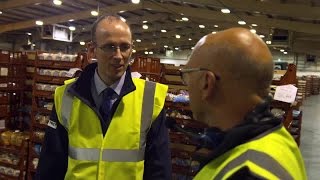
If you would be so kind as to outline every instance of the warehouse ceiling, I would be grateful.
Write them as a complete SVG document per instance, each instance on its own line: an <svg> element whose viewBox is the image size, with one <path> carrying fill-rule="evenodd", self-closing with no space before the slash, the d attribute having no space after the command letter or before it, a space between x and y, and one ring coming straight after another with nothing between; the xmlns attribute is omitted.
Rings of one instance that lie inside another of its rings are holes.
<svg viewBox="0 0 320 180"><path fill-rule="evenodd" d="M32 33L32 41L40 41L39 33L43 27L53 24L58 24L66 26L75 26L76 30L73 33L73 43L78 43L81 41L90 41L90 32L91 24L98 18L90 13L95 9L101 15L107 13L116 13L123 17L131 26L134 36L136 50L147 50L155 49L159 50L163 49L165 45L172 49L176 48L183 49L190 48L203 36L209 33L216 32L232 27L244 27L255 30L266 41L272 41L269 45L273 49L284 49L290 53L303 53L315 55L320 55L320 0L143 0L138 4L134 4L129 0L63 0L61 5L55 5L52 0L0 0L0 41L16 38L15 42L19 44L19 39L23 39L22 36L28 36L27 33ZM40 27L35 24L35 20L41 20L44 24ZM221 9L229 9L231 13L222 13ZM237 21L245 21L246 25L239 25ZM147 25L149 29L143 29L142 25ZM166 30L166 32L161 32L161 30ZM178 34L181 38L176 38Z"/></svg>

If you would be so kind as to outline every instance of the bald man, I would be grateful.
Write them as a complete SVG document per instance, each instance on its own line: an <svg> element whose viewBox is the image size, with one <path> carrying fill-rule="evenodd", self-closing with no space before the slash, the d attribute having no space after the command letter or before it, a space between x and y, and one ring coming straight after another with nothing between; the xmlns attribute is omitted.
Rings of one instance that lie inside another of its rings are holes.
<svg viewBox="0 0 320 180"><path fill-rule="evenodd" d="M51 115L41 153L36 179L47 180L58 180L62 179L75 180L81 179L86 180L110 180L171 179L171 162L168 138L168 132L165 125L165 113L163 109L168 86L157 83L149 82L136 78L132 78L129 66L128 66L132 52L132 35L129 26L117 16L101 16L94 24L92 30L92 46L90 52L97 62L87 66L78 79L69 80L66 84L56 89L55 94L55 107Z"/></svg>
<svg viewBox="0 0 320 180"><path fill-rule="evenodd" d="M191 108L195 119L204 123L210 127L205 134L210 140L210 148L214 152L202 164L202 168L195 178L196 180L223 179L294 179L301 180L306 179L304 163L296 143L292 137L283 126L280 119L275 118L270 111L269 87L273 77L273 65L272 56L267 46L258 36L243 28L234 28L205 36L197 43L186 66L180 70L182 78L189 91Z"/></svg>

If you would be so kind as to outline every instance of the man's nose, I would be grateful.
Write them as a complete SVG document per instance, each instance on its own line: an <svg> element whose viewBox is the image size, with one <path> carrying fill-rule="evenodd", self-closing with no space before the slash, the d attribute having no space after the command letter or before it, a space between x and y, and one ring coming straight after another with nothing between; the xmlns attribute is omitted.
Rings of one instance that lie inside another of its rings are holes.
<svg viewBox="0 0 320 180"><path fill-rule="evenodd" d="M119 47L117 47L114 52L114 58L121 59L122 57L121 51Z"/></svg>

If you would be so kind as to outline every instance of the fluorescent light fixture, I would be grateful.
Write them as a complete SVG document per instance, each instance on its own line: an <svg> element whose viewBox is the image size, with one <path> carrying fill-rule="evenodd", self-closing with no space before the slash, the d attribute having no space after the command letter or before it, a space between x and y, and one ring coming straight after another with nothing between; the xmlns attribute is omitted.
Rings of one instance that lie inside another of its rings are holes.
<svg viewBox="0 0 320 180"><path fill-rule="evenodd" d="M71 31L75 31L76 29L76 27L74 26L69 26L69 30Z"/></svg>
<svg viewBox="0 0 320 180"><path fill-rule="evenodd" d="M175 36L178 40L181 36L179 35L175 35Z"/></svg>
<svg viewBox="0 0 320 180"><path fill-rule="evenodd" d="M168 32L164 29L162 29L161 32L166 33L164 32Z"/></svg>
<svg viewBox="0 0 320 180"><path fill-rule="evenodd" d="M205 26L203 25L199 25L199 28L205 28Z"/></svg>
<svg viewBox="0 0 320 180"><path fill-rule="evenodd" d="M147 51L145 51L144 54L149 54L149 52Z"/></svg>
<svg viewBox="0 0 320 180"><path fill-rule="evenodd" d="M188 40L191 41L193 39L189 38Z"/></svg>
<svg viewBox="0 0 320 180"><path fill-rule="evenodd" d="M213 30L212 34L216 34L218 32L214 31Z"/></svg>
<svg viewBox="0 0 320 180"><path fill-rule="evenodd" d="M60 0L53 0L53 3L58 6L62 5L62 1Z"/></svg>
<svg viewBox="0 0 320 180"><path fill-rule="evenodd" d="M67 21L72 22L74 21L74 19L70 19Z"/></svg>
<svg viewBox="0 0 320 180"><path fill-rule="evenodd" d="M226 14L230 13L230 10L226 8L222 8L224 9L221 9L221 12Z"/></svg>
<svg viewBox="0 0 320 180"><path fill-rule="evenodd" d="M119 12L119 13L123 13L127 11L122 10L120 11Z"/></svg>
<svg viewBox="0 0 320 180"><path fill-rule="evenodd" d="M34 23L36 23L36 25L42 26L43 25L43 21L39 20L38 20Z"/></svg>
<svg viewBox="0 0 320 180"><path fill-rule="evenodd" d="M136 53L136 50L134 49L132 49L132 53Z"/></svg>
<svg viewBox="0 0 320 180"><path fill-rule="evenodd" d="M164 45L164 48L168 48L168 46L166 45Z"/></svg>
<svg viewBox="0 0 320 180"><path fill-rule="evenodd" d="M92 16L98 16L99 14L96 10L92 10L91 13Z"/></svg>
<svg viewBox="0 0 320 180"><path fill-rule="evenodd" d="M273 43L269 40L265 42L267 43L265 44L271 44Z"/></svg>
<svg viewBox="0 0 320 180"><path fill-rule="evenodd" d="M282 53L287 54L289 53L285 51L285 52Z"/></svg>
<svg viewBox="0 0 320 180"><path fill-rule="evenodd" d="M141 27L144 29L148 29L148 25L145 24Z"/></svg>
<svg viewBox="0 0 320 180"><path fill-rule="evenodd" d="M178 46L177 48L176 46L175 50L179 50Z"/></svg>
<svg viewBox="0 0 320 180"><path fill-rule="evenodd" d="M80 45L83 45L81 46L85 45L85 42L84 41L80 41Z"/></svg>
<svg viewBox="0 0 320 180"><path fill-rule="evenodd" d="M149 21L143 21L143 23L147 23Z"/></svg>
<svg viewBox="0 0 320 180"><path fill-rule="evenodd" d="M241 25L245 25L247 23L244 21L238 21L238 24Z"/></svg>
<svg viewBox="0 0 320 180"><path fill-rule="evenodd" d="M215 28L220 27L218 25L214 25Z"/></svg>
<svg viewBox="0 0 320 180"><path fill-rule="evenodd" d="M280 49L281 53L282 52L286 51L284 49Z"/></svg>
<svg viewBox="0 0 320 180"><path fill-rule="evenodd" d="M33 34L29 32L25 33L30 36Z"/></svg>
<svg viewBox="0 0 320 180"><path fill-rule="evenodd" d="M136 42L141 42L141 40L140 39L136 39Z"/></svg>
<svg viewBox="0 0 320 180"><path fill-rule="evenodd" d="M250 33L251 32L255 34L256 32L256 30L254 29L250 29Z"/></svg>
<svg viewBox="0 0 320 180"><path fill-rule="evenodd" d="M149 51L149 54L153 54L153 51Z"/></svg>
<svg viewBox="0 0 320 180"><path fill-rule="evenodd" d="M256 24L252 24L253 27L259 26Z"/></svg>
<svg viewBox="0 0 320 180"><path fill-rule="evenodd" d="M182 21L188 21L190 20L186 17L182 17Z"/></svg>
<svg viewBox="0 0 320 180"><path fill-rule="evenodd" d="M265 38L265 36L263 35L259 35L260 38Z"/></svg>
<svg viewBox="0 0 320 180"><path fill-rule="evenodd" d="M140 0L132 0L130 1L134 4L139 4L140 2Z"/></svg>

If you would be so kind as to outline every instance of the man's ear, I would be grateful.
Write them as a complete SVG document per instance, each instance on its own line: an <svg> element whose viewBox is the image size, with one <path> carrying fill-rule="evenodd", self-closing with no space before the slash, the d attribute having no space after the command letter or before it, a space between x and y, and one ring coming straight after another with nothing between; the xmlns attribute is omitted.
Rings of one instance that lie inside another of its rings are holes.
<svg viewBox="0 0 320 180"><path fill-rule="evenodd" d="M202 78L201 86L202 94L202 100L209 100L212 96L214 92L215 89L216 79L213 73L208 71L207 71L204 76L204 78Z"/></svg>
<svg viewBox="0 0 320 180"><path fill-rule="evenodd" d="M91 59L95 59L96 57L96 46L94 42L92 42L88 43L88 47L87 45L88 51L87 49L88 53L88 59L90 60Z"/></svg>

